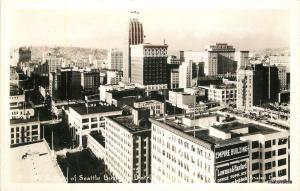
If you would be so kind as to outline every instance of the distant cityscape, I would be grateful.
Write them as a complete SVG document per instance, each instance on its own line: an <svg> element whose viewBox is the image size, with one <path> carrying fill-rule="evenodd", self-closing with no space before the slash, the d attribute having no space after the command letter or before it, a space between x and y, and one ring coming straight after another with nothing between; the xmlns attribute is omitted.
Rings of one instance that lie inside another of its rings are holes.
<svg viewBox="0 0 300 191"><path fill-rule="evenodd" d="M128 31L120 31L128 34L128 46L124 49L119 48L103 49L72 47L38 47L32 46L16 47L10 51L10 134L11 168L14 173L14 182L113 183L291 183L290 168L290 56L288 48L269 48L253 51L236 49L234 45L222 41L209 45L200 50L180 50L170 54L166 42L155 44L144 42L145 32L137 11L132 11L129 21Z"/></svg>

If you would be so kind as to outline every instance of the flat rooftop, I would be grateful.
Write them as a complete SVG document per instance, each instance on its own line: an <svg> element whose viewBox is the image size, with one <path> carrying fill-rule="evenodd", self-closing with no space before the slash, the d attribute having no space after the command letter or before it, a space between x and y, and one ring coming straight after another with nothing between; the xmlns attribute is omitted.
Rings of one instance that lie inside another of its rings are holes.
<svg viewBox="0 0 300 191"><path fill-rule="evenodd" d="M260 125L251 123L241 123L237 121L234 121L234 122L223 124L212 126L215 128L226 133L232 133L232 135L238 136L242 136L254 134L270 134L280 132L280 131ZM248 128L248 133L242 133L238 134L233 132L234 130L243 129L245 128Z"/></svg>
<svg viewBox="0 0 300 191"><path fill-rule="evenodd" d="M102 105L100 106L91 107L79 106L71 106L70 108L74 109L75 111L81 115L91 114L100 113L111 112L116 111L120 111L122 110L118 107L112 106L106 106Z"/></svg>
<svg viewBox="0 0 300 191"><path fill-rule="evenodd" d="M16 124L25 123L29 123L38 122L36 123L40 122L37 117L31 117L33 118L23 119L12 119L10 120L10 124Z"/></svg>
<svg viewBox="0 0 300 191"><path fill-rule="evenodd" d="M227 144L239 141L241 137L249 135L258 134L270 134L275 133L280 131L274 129L259 125L251 123L241 123L237 121L227 122L224 124L218 125L214 125L210 127L190 126L185 125L179 120L174 120L174 118L166 118L165 120L161 119L155 121L157 121L168 126L168 130L172 131L176 134L176 130L180 131L182 137L183 135L182 133L189 135L185 137L192 140L195 138L212 146L223 144ZM215 128L226 133L231 133L231 139L223 139L213 136L209 134L210 128ZM211 117L214 115L209 115L207 116L201 116L204 117ZM249 128L246 132L244 128Z"/></svg>
<svg viewBox="0 0 300 191"><path fill-rule="evenodd" d="M55 159L52 159L49 148L46 142L42 141L43 142L39 142L22 146L11 148L10 152L11 158L11 168L12 176L11 178L13 182L21 182L25 183L36 182L54 182L61 183L66 182L65 178L61 172L57 163Z"/></svg>
<svg viewBox="0 0 300 191"><path fill-rule="evenodd" d="M238 141L240 139L238 138L232 139L228 139L226 140L212 136L209 135L209 128L205 128L197 126L195 126L195 137L193 138L196 138L211 145L221 144L225 144ZM175 120L170 120L166 119L165 121L159 121L170 126L192 137L194 136L194 127L187 126L183 124L179 124L174 121Z"/></svg>
<svg viewBox="0 0 300 191"><path fill-rule="evenodd" d="M116 122L127 129L129 132L134 133L141 131L148 130L152 129L151 128L151 126L150 122L145 122L144 125L139 126L134 124L133 121L133 116L131 115L127 116L109 116L110 119Z"/></svg>

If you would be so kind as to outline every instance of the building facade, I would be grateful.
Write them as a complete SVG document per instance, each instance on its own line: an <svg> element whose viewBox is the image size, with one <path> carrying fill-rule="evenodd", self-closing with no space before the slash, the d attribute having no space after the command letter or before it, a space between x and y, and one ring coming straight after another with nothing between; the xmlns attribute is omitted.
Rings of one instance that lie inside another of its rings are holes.
<svg viewBox="0 0 300 191"><path fill-rule="evenodd" d="M273 180L288 180L288 148L287 143L289 134L287 130L282 130L269 126L265 126L255 123L247 123L235 120L231 120L225 116L208 114L205 116L200 116L189 125L182 119L166 118L168 119L149 119L152 123L152 152L151 156L152 162L152 183L159 183L231 183L266 182Z"/></svg>
<svg viewBox="0 0 300 191"><path fill-rule="evenodd" d="M112 70L108 70L106 74L107 74L107 84L120 84L118 83L122 81L123 73L122 71Z"/></svg>
<svg viewBox="0 0 300 191"><path fill-rule="evenodd" d="M34 119L20 120L16 119L10 121L11 137L11 146L15 146L19 144L22 144L34 142L40 140L41 140L40 131L40 123L38 120Z"/></svg>
<svg viewBox="0 0 300 191"><path fill-rule="evenodd" d="M137 84L142 87L144 87L148 91L155 91L161 89L167 89L167 75L166 77L167 69L167 51L168 45L160 45L142 44L139 45L131 45L131 65L134 70L131 70L131 82Z"/></svg>
<svg viewBox="0 0 300 191"><path fill-rule="evenodd" d="M91 71L89 72L81 72L81 86L82 90L86 91L90 91L97 92L98 89L100 85L100 73L96 71Z"/></svg>
<svg viewBox="0 0 300 191"><path fill-rule="evenodd" d="M118 181L123 183L142 182L151 182L151 130L150 125L142 125L133 119L139 116L117 116L115 117L105 117L105 140L106 158L105 162L108 169L112 174Z"/></svg>
<svg viewBox="0 0 300 191"><path fill-rule="evenodd" d="M81 147L83 144L84 140L83 136L88 134L94 131L98 131L98 132L103 130L105 126L105 122L104 117L107 116L116 115L120 115L122 114L122 110L118 108L110 106L97 106L93 107L77 106L73 106L69 108L68 120L71 131L71 133L73 138Z"/></svg>
<svg viewBox="0 0 300 191"><path fill-rule="evenodd" d="M275 66L265 66L262 64L253 64L253 65L242 68L237 71L237 109L245 111L249 111L253 108L251 106L260 105L266 102L274 102L278 100L279 87L278 68Z"/></svg>
<svg viewBox="0 0 300 191"><path fill-rule="evenodd" d="M179 88L188 88L193 86L195 84L192 84L192 67L193 63L191 62L183 62L179 67Z"/></svg>
<svg viewBox="0 0 300 191"><path fill-rule="evenodd" d="M207 49L205 51L203 60L205 64L204 68L204 72L207 76L211 76L222 75L229 73L234 73L236 72L237 66L235 59L235 48L232 46L225 43L217 43L216 45L212 45Z"/></svg>
<svg viewBox="0 0 300 191"><path fill-rule="evenodd" d="M122 71L123 69L123 52L121 50L117 49L113 48L115 49L111 49L108 54L108 66L107 68L111 70L115 70Z"/></svg>
<svg viewBox="0 0 300 191"><path fill-rule="evenodd" d="M125 61L123 71L124 69L124 81L127 82L131 82L131 47L129 46L134 45L136 45L144 43L144 35L143 26L141 22L140 23L136 17L132 17L130 20L129 24L128 43L128 60L127 64Z"/></svg>
<svg viewBox="0 0 300 191"><path fill-rule="evenodd" d="M163 115L164 113L164 103L156 100L148 100L146 101L139 101L134 103L133 106L136 108L142 108L149 109L150 111L150 115Z"/></svg>
<svg viewBox="0 0 300 191"><path fill-rule="evenodd" d="M215 101L224 106L231 103L236 103L237 90L236 85L232 84L221 84L223 85L218 85L202 86L200 87L207 91L208 100Z"/></svg>

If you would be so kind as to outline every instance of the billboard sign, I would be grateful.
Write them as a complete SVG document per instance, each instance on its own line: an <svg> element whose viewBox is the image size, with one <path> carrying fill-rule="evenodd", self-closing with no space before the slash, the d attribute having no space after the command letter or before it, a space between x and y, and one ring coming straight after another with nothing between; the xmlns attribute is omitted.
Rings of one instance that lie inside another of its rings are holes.
<svg viewBox="0 0 300 191"><path fill-rule="evenodd" d="M247 157L249 152L249 147L248 142L243 142L235 144L229 145L228 145L221 147L216 147L215 150L215 162L217 163L224 162L232 160L236 158Z"/></svg>

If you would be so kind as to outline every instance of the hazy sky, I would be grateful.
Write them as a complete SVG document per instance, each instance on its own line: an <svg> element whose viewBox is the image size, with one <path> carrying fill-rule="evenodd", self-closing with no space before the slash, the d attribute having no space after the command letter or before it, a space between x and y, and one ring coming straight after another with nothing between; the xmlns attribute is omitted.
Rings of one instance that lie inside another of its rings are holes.
<svg viewBox="0 0 300 191"><path fill-rule="evenodd" d="M157 9L153 8L149 9L144 8L139 10L139 19L143 24L146 41L154 44L163 43L163 39L165 39L171 50L203 50L205 46L219 42L226 42L241 50L251 50L255 49L285 47L289 46L289 18L288 11L284 10L260 10L216 9L182 9L170 7ZM127 29L130 16L129 9L73 10L56 10L28 9L14 11L11 15L11 39L13 47L24 45L42 45L77 46L103 48L122 47L126 44L126 40L128 33Z"/></svg>

